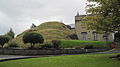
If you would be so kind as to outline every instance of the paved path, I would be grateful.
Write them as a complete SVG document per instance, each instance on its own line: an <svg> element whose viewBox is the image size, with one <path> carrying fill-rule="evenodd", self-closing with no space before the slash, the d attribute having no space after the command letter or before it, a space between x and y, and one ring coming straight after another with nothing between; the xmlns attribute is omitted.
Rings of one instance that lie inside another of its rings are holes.
<svg viewBox="0 0 120 67"><path fill-rule="evenodd" d="M113 49L111 50L102 52L98 52L95 54L104 54L115 53L120 53L120 49Z"/></svg>
<svg viewBox="0 0 120 67"><path fill-rule="evenodd" d="M11 55L0 55L0 61L4 61L11 60L19 59L28 58L32 58L32 56L23 56ZM33 57L34 57L34 56L33 55Z"/></svg>
<svg viewBox="0 0 120 67"><path fill-rule="evenodd" d="M111 50L100 52L88 53L86 54L105 54L116 53L120 53L120 49L113 49Z"/></svg>
<svg viewBox="0 0 120 67"><path fill-rule="evenodd" d="M34 56L25 56L13 55L0 55L0 62L5 61L11 60L22 59L32 58L43 57L56 56L54 55L46 55Z"/></svg>
<svg viewBox="0 0 120 67"><path fill-rule="evenodd" d="M24 57L29 57L27 56L21 56L9 55L0 55L0 59L2 59L13 58Z"/></svg>

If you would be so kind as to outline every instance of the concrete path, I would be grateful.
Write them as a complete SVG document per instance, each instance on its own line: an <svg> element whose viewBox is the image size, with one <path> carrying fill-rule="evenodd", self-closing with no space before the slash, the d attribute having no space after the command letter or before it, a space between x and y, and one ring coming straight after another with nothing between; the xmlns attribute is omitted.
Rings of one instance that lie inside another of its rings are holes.
<svg viewBox="0 0 120 67"><path fill-rule="evenodd" d="M0 62L11 60L22 59L32 58L43 57L56 56L54 55L45 55L33 56L25 56L13 55L0 55Z"/></svg>
<svg viewBox="0 0 120 67"><path fill-rule="evenodd" d="M22 56L10 55L0 55L0 62L10 60L21 59L28 58L32 58L32 56ZM33 57L34 57L34 56L33 55Z"/></svg>
<svg viewBox="0 0 120 67"><path fill-rule="evenodd" d="M111 50L100 52L88 53L86 54L105 54L116 53L120 53L120 49L113 49Z"/></svg>
<svg viewBox="0 0 120 67"><path fill-rule="evenodd" d="M98 52L95 54L104 54L115 53L120 53L120 49L113 49L111 50L102 52Z"/></svg>
<svg viewBox="0 0 120 67"><path fill-rule="evenodd" d="M21 56L9 55L0 55L0 60L3 59L14 58L19 58L26 57L30 57L28 56Z"/></svg>

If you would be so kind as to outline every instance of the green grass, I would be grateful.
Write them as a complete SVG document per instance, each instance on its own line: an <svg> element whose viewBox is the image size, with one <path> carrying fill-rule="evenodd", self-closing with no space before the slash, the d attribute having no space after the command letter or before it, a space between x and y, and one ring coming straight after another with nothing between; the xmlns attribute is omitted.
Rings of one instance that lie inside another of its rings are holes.
<svg viewBox="0 0 120 67"><path fill-rule="evenodd" d="M65 48L69 47L69 48L73 47L86 45L89 44L93 45L98 48L102 48L105 47L105 41L86 41L74 40L61 40L61 46ZM108 42L108 46L110 43L112 42Z"/></svg>
<svg viewBox="0 0 120 67"><path fill-rule="evenodd" d="M0 62L0 67L120 67L120 61L114 59L110 59L109 56L113 56L117 54L82 54L80 55L73 55L61 56L49 57L37 58L27 59L17 60L2 62Z"/></svg>

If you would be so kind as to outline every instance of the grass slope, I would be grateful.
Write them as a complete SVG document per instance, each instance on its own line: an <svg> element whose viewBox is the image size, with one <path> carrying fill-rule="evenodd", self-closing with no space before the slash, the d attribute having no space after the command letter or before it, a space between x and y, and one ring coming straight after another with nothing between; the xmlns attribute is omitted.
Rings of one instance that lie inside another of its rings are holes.
<svg viewBox="0 0 120 67"><path fill-rule="evenodd" d="M32 30L27 30L20 34L14 39L11 41L16 41L14 42L19 43L17 44L21 47L26 47L30 45L31 44L24 44L22 40L23 35L28 32L35 32L40 34L43 35L43 36L45 40L45 42L50 42L52 40L57 40L61 39L59 40L64 39L68 39L65 37L71 34L72 34L71 30L70 30L63 24L59 22L46 22L42 24L41 24L35 28L31 29Z"/></svg>
<svg viewBox="0 0 120 67"><path fill-rule="evenodd" d="M17 60L2 62L0 62L0 67L120 67L120 61L114 59L110 59L109 56L117 55L115 54L83 54L81 55L75 55L61 56L49 57L37 58L27 59Z"/></svg>
<svg viewBox="0 0 120 67"><path fill-rule="evenodd" d="M87 41L75 40L61 40L61 46L65 48L69 47L69 48L73 47L77 47L80 46L78 47L82 46L81 47L85 45L89 44L93 45L98 48L104 48L105 46L105 41ZM108 46L110 43L112 42L108 42Z"/></svg>

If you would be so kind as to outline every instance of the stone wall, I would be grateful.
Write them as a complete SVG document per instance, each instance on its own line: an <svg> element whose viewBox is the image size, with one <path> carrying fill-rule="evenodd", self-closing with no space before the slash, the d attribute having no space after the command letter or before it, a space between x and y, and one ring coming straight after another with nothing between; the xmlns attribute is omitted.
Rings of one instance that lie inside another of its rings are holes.
<svg viewBox="0 0 120 67"><path fill-rule="evenodd" d="M36 49L38 50L34 49L0 49L0 55L53 55L66 54L76 54L89 53L93 52L104 51L108 49L59 49L55 50L57 49L44 50L40 50Z"/></svg>

